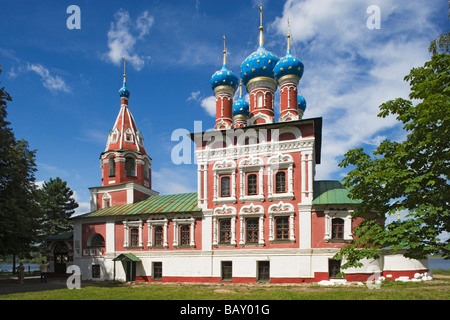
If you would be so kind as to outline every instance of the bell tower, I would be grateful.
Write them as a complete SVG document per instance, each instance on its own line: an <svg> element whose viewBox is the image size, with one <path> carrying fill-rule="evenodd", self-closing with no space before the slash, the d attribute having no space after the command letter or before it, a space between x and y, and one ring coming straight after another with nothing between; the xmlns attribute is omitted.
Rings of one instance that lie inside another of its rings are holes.
<svg viewBox="0 0 450 320"><path fill-rule="evenodd" d="M91 211L97 210L107 207L133 203L158 193L152 190L151 159L148 155L144 145L144 139L142 134L137 128L136 123L129 109L129 102L130 92L127 87L126 82L126 59L123 58L124 64L123 85L119 92L121 103L120 109L112 130L109 133L105 150L100 156L102 179L102 186L91 188Z"/></svg>

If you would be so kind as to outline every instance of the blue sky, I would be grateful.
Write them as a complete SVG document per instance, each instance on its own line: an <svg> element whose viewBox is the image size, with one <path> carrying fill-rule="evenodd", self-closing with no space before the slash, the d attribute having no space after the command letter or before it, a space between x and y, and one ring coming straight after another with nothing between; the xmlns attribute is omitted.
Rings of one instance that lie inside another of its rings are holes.
<svg viewBox="0 0 450 320"><path fill-rule="evenodd" d="M139 130L143 133L147 150L152 159L153 188L163 194L196 191L196 163L175 165L171 159L171 151L178 142L171 139L172 133L178 129L194 132L194 121L201 121L203 131L213 127L215 119L213 93L209 85L210 76L222 65L223 35L227 38L227 67L237 74L243 60L258 47L259 3L263 3L265 47L281 58L286 51L287 18L290 22L292 53L303 60L305 70L299 89L308 102L304 118L323 117L322 165L317 166L316 179L341 179L346 173L337 166L346 150L361 146L369 150L385 138L400 140L406 136L394 118L380 119L376 117L379 105L388 100L408 96L409 86L403 79L412 68L423 65L430 57L427 49L431 41L449 28L447 0L398 1L288 0L244 1L240 0L118 1L46 1L0 0L0 62L3 70L0 81L14 99L8 106L8 117L17 138L29 141L31 149L37 149L37 181L42 182L58 176L69 183L80 206L78 213L89 211L89 187L101 185L99 155L105 148L108 133L112 128L120 107L118 91L122 84L122 55L128 59L127 84L131 94L129 105ZM81 29L67 29L66 22L70 15L66 11L69 5L78 5L81 11ZM380 10L380 29L369 29L366 24L371 15L366 8L376 4Z"/></svg>

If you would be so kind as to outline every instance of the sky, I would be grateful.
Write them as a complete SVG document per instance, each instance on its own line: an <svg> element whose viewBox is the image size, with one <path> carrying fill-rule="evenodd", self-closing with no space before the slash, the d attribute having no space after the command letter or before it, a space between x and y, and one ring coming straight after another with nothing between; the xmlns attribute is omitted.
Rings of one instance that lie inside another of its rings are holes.
<svg viewBox="0 0 450 320"><path fill-rule="evenodd" d="M341 180L347 171L338 167L346 151L361 146L370 152L384 139L400 141L407 136L395 118L378 118L379 104L400 97L408 99L409 85L403 80L412 68L421 66L430 59L428 48L431 41L449 29L448 0L247 0L216 0L108 1L0 0L0 84L14 98L8 105L8 119L17 139L27 139L31 149L36 150L36 181L40 184L58 176L69 184L79 205L77 213L89 213L89 187L101 186L100 155L105 149L108 135L113 126L120 108L119 90L123 80L123 56L127 59L127 86L131 93L129 107L144 138L147 151L152 159L153 189L163 194L197 192L197 169L193 152L186 163L176 164L172 158L172 151L180 142L180 133L212 129L215 122L213 93L209 84L211 76L222 67L223 35L226 35L227 67L237 74L244 59L258 48L259 6L262 2L265 48L280 57L286 54L286 34L290 29L292 53L304 62L305 72L299 84L299 92L308 101L304 118L323 117L321 164L316 167L316 180ZM72 4L79 7L79 15L68 9Z"/></svg>

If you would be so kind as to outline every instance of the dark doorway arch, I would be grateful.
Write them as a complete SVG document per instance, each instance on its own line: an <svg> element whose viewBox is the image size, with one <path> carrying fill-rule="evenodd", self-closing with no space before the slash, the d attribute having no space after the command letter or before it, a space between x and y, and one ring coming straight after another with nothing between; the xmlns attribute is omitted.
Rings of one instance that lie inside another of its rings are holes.
<svg viewBox="0 0 450 320"><path fill-rule="evenodd" d="M63 243L62 242L58 242L55 246L53 251L54 257L54 263L55 273L58 274L65 274L66 272L66 268L68 260L69 255L67 246Z"/></svg>

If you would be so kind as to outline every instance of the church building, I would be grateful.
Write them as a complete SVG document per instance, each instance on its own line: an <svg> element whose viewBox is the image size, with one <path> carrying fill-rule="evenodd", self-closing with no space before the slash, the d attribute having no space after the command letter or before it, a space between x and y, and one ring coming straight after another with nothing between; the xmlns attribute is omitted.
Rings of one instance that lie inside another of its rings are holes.
<svg viewBox="0 0 450 320"><path fill-rule="evenodd" d="M287 53L281 58L265 49L261 11L258 48L243 61L238 76L226 67L226 48L224 48L222 68L213 74L210 82L216 101L216 119L213 131L193 132L190 136L194 144L197 161L197 192L180 194L161 195L152 188L152 159L145 147L143 135L130 111L130 92L127 86L125 72L123 86L119 92L121 104L117 118L107 138L106 149L100 154L101 174L101 185L91 188L91 212L73 218L74 226L72 242L69 249L71 263L80 267L83 279L103 280L185 282L221 282L254 283L260 281L275 283L316 282L335 278L340 271L340 261L333 258L342 246L353 241L352 229L361 222L361 218L352 219L352 214L357 208L358 202L349 198L348 192L339 181L315 181L315 168L321 161L322 135L322 118L305 118L306 101L298 92L304 69L301 59L291 54L289 33L287 37ZM413 276L416 272L427 272L427 262L407 259L400 254L390 254L387 250L376 260L363 261L364 267L344 270L347 281L364 281L377 270L385 277ZM249 103L242 98L244 89L249 95ZM277 91L279 91L279 106L275 105Z"/></svg>

